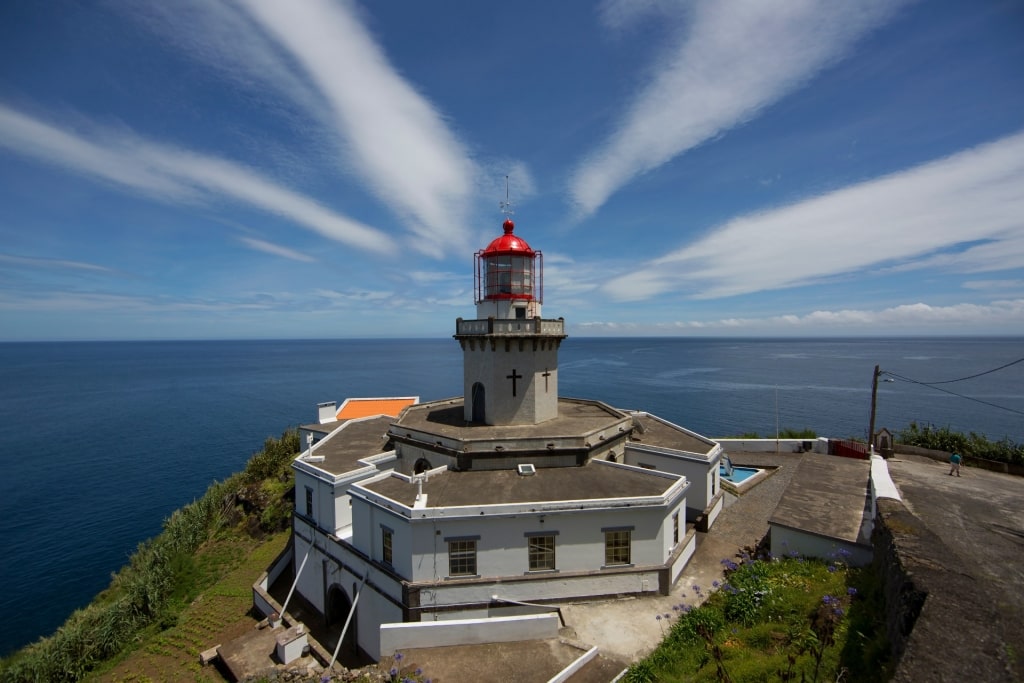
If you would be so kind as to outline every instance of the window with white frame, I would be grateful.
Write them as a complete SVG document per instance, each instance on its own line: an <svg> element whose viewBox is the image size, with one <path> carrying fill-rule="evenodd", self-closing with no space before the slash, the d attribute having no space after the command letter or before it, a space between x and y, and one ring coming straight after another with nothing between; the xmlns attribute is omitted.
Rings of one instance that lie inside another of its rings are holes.
<svg viewBox="0 0 1024 683"><path fill-rule="evenodd" d="M477 538L454 538L447 539L449 555L449 576L477 576Z"/></svg>
<svg viewBox="0 0 1024 683"><path fill-rule="evenodd" d="M382 560L385 564L392 565L393 561L393 531L389 528L381 526L382 534Z"/></svg>
<svg viewBox="0 0 1024 683"><path fill-rule="evenodd" d="M673 546L679 543L679 534L680 528L679 513L678 511L672 516L673 524Z"/></svg>
<svg viewBox="0 0 1024 683"><path fill-rule="evenodd" d="M605 566L626 565L631 564L631 534L632 528L603 529L605 536Z"/></svg>
<svg viewBox="0 0 1024 683"><path fill-rule="evenodd" d="M531 535L527 536L528 552L528 567L529 571L538 571L555 570L556 566L555 561L555 535Z"/></svg>

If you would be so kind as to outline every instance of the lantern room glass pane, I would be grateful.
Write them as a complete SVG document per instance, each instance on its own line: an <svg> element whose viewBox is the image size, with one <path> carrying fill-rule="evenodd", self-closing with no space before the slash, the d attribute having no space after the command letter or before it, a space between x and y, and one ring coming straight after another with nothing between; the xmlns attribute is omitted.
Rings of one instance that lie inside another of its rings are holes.
<svg viewBox="0 0 1024 683"><path fill-rule="evenodd" d="M522 298L533 297L533 256L523 256L500 255L483 259L485 290L484 297L493 298Z"/></svg>

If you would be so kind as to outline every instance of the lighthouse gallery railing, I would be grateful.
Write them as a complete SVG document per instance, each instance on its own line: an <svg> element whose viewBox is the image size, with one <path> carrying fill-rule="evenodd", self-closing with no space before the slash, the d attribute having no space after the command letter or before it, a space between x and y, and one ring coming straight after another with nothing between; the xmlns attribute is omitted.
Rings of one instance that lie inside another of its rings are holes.
<svg viewBox="0 0 1024 683"><path fill-rule="evenodd" d="M472 320L466 320L459 318L456 322L456 336L489 335L532 335L537 334L565 336L565 330L564 319L543 319L539 318L525 319L497 319L493 318Z"/></svg>

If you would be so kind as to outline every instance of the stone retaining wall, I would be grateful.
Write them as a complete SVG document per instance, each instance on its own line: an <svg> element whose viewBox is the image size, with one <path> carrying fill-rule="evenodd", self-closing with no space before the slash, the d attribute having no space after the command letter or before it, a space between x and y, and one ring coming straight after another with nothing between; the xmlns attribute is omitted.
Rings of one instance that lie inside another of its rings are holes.
<svg viewBox="0 0 1024 683"><path fill-rule="evenodd" d="M907 683L922 681L1017 681L1005 636L1020 626L1011 623L992 606L997 602L986 590L985 583L975 579L975 572L954 554L937 535L931 531L898 500L879 497L872 541L875 550L874 565L884 582L887 611L886 627L896 665L892 681Z"/></svg>

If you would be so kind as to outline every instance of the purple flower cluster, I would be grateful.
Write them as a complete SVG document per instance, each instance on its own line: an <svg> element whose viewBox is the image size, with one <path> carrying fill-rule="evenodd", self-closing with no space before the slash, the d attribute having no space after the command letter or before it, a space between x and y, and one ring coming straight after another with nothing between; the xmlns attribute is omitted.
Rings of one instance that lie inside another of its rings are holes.
<svg viewBox="0 0 1024 683"><path fill-rule="evenodd" d="M841 605L842 604L840 599L826 594L822 599L823 603L832 610L833 614L837 617L843 617L844 611Z"/></svg>

